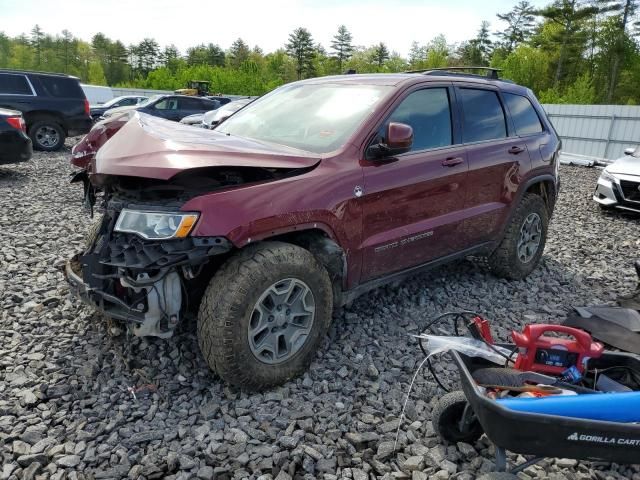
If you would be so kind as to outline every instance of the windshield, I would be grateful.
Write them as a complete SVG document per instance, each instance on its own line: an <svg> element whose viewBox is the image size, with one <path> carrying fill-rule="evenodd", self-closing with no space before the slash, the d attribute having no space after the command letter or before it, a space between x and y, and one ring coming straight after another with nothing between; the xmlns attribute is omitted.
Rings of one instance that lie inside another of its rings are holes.
<svg viewBox="0 0 640 480"><path fill-rule="evenodd" d="M163 97L164 96L160 94L158 95L154 95L143 101L136 106L140 107L145 107L149 105L159 99Z"/></svg>
<svg viewBox="0 0 640 480"><path fill-rule="evenodd" d="M374 109L381 99L391 88L386 86L326 84L294 84L279 89L257 100L238 112L221 124L217 130L223 133L284 145L316 153L326 153L340 148Z"/></svg>
<svg viewBox="0 0 640 480"><path fill-rule="evenodd" d="M108 108L112 106L118 102L125 97L120 96L122 97L116 97L106 102L101 106L107 108Z"/></svg>

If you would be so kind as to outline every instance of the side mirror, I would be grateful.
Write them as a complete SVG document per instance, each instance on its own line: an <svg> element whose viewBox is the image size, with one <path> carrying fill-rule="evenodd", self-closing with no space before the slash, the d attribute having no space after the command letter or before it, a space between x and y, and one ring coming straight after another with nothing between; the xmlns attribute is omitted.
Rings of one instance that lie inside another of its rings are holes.
<svg viewBox="0 0 640 480"><path fill-rule="evenodd" d="M401 123L392 122L387 125L386 134L386 143L380 143L372 145L367 149L367 156L372 159L380 159L396 155L410 151L413 143L413 130L411 126Z"/></svg>
<svg viewBox="0 0 640 480"><path fill-rule="evenodd" d="M635 147L629 147L624 150L624 154L627 155L632 156L636 149Z"/></svg>

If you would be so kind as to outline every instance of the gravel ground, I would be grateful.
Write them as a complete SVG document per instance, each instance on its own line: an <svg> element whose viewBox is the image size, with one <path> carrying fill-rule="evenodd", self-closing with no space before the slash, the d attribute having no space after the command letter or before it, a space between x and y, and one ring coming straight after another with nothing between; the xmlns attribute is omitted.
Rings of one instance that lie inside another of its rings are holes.
<svg viewBox="0 0 640 480"><path fill-rule="evenodd" d="M422 353L409 333L418 333L429 318L441 312L463 308L484 312L493 322L495 336L505 340L510 329L532 321L557 320L572 305L612 302L619 293L632 291L636 285L632 264L640 245L637 219L626 215L602 215L589 198L599 171L576 167L562 167L563 186L542 264L526 281L510 282L496 279L468 260L373 292L337 313L331 333L307 374L273 391L249 395L228 388L208 370L198 351L193 325L187 325L171 340L134 340L130 351L124 337L111 337L103 319L69 297L59 266L80 247L88 220L80 205L80 186L68 184L68 150L57 154L35 153L33 160L23 165L0 167L0 292L0 454L2 458L2 479L127 478L278 478L354 478L470 479L493 468L493 448L484 436L475 444L441 445L430 423L435 385L427 372L418 375L400 431L398 451L392 451L401 406ZM521 478L596 479L640 478L640 467L550 459L526 469ZM442 362L441 372L453 378L450 364Z"/></svg>

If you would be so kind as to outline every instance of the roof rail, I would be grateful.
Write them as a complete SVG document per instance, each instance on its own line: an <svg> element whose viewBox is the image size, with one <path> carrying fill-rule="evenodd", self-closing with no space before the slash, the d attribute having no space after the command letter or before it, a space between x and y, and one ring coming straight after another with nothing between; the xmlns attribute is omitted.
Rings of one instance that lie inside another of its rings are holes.
<svg viewBox="0 0 640 480"><path fill-rule="evenodd" d="M420 73L426 75L436 75L441 73L439 72L445 72L449 71L455 74L459 74L458 72L468 71L469 70L474 71L479 70L488 72L486 75L470 74L478 77L493 79L494 81L499 79L498 73L502 70L496 68L480 66L452 66L454 67L432 68L430 69L414 70L405 73Z"/></svg>

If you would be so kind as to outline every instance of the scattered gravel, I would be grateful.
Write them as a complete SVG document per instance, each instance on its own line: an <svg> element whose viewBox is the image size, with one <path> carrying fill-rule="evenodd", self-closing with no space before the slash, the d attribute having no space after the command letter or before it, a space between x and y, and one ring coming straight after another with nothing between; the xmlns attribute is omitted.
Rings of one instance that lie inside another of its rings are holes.
<svg viewBox="0 0 640 480"><path fill-rule="evenodd" d="M337 313L330 335L307 374L273 391L249 395L229 388L208 370L198 351L193 322L186 324L172 340L133 339L130 349L125 337L111 337L103 318L71 299L59 268L80 247L89 219L80 204L81 186L69 184L68 150L55 154L36 153L27 164L0 167L0 330L0 479L163 478L221 478L298 479L447 478L470 479L493 468L493 448L485 436L474 444L442 445L429 422L436 387L427 373L418 375L399 434L399 450L393 450L399 412L421 353L410 333L418 333L429 318L441 312L464 308L487 313L497 337L506 340L509 330L524 323L560 319L571 305L612 302L619 293L629 292L637 286L632 266L640 245L637 219L624 214L601 214L590 198L598 170L562 166L562 190L542 265L526 281L508 282L492 277L471 261L460 262L400 284L379 289ZM582 479L640 478L640 467L549 459L526 469L521 478ZM451 365L444 362L437 366L444 377L455 378ZM509 460L523 462L522 456L511 455ZM434 331L451 331L445 324Z"/></svg>

